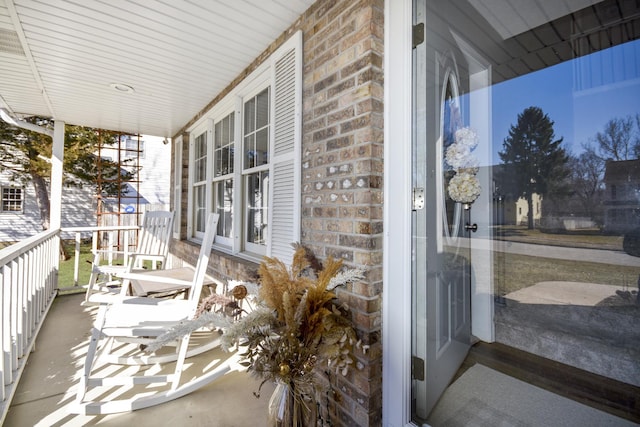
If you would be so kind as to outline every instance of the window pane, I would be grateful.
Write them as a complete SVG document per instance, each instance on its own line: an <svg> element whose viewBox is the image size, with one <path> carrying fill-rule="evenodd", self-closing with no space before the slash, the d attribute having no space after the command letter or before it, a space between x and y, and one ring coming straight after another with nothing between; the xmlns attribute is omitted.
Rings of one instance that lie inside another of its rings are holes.
<svg viewBox="0 0 640 427"><path fill-rule="evenodd" d="M265 171L248 175L246 179L246 196L247 216L246 233L248 242L257 244L266 245L268 237L267 235L268 205L269 201L268 192L268 172Z"/></svg>
<svg viewBox="0 0 640 427"><path fill-rule="evenodd" d="M256 100L256 129L259 129L269 124L269 93L268 88L257 95Z"/></svg>
<svg viewBox="0 0 640 427"><path fill-rule="evenodd" d="M200 182L206 180L206 171L207 165L206 158L207 154L206 141L206 133L203 133L197 137L194 146L194 160L195 164L194 173L194 182Z"/></svg>
<svg viewBox="0 0 640 427"><path fill-rule="evenodd" d="M218 177L233 173L233 146L235 142L233 138L233 132L234 112L215 124L215 142L214 155L215 163L213 176Z"/></svg>
<svg viewBox="0 0 640 427"><path fill-rule="evenodd" d="M244 143L243 149L244 153L244 160L243 165L244 169L249 169L258 166L264 165L268 163L270 121L269 114L269 89L267 88L250 100L245 103L245 115L254 113L255 117L251 119L245 116Z"/></svg>
<svg viewBox="0 0 640 427"><path fill-rule="evenodd" d="M222 121L215 123L214 130L215 135L214 138L214 148L216 149L220 148L223 139L222 136Z"/></svg>
<svg viewBox="0 0 640 427"><path fill-rule="evenodd" d="M205 185L199 185L194 188L194 228L196 232L204 232L205 225L206 209L206 195L205 193L206 189Z"/></svg>
<svg viewBox="0 0 640 427"><path fill-rule="evenodd" d="M269 137L268 133L268 129L262 129L256 133L255 140L255 166L263 165L268 163Z"/></svg>
<svg viewBox="0 0 640 427"><path fill-rule="evenodd" d="M252 134L245 137L244 142L244 149L245 155L244 164L244 168L247 169L257 166L256 157L255 136L256 135Z"/></svg>
<svg viewBox="0 0 640 427"><path fill-rule="evenodd" d="M255 99L253 98L245 103L244 110L244 130L245 134L249 133L254 131L256 127L255 124Z"/></svg>
<svg viewBox="0 0 640 427"><path fill-rule="evenodd" d="M214 198L216 205L214 211L220 215L217 234L220 236L231 237L233 214L232 216L233 200L233 180L232 179L216 182L214 186Z"/></svg>
<svg viewBox="0 0 640 427"><path fill-rule="evenodd" d="M2 188L2 211L11 212L18 212L22 211L22 188Z"/></svg>

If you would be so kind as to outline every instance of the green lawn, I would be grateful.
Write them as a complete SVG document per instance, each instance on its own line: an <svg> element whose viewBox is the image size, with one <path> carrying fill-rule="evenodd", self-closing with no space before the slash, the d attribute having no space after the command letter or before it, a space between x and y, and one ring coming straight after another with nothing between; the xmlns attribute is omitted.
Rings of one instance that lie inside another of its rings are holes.
<svg viewBox="0 0 640 427"><path fill-rule="evenodd" d="M622 287L627 286L635 288L640 274L640 258L638 262L638 267L633 267L547 258L494 252L495 278L495 288L499 294L503 295L535 284L544 281L567 281L613 285ZM526 226L500 226L495 229L497 239L535 244L540 244L579 248L586 248L622 251L623 236L605 235L598 230L584 230L560 233L546 233L537 229L528 230Z"/></svg>
<svg viewBox="0 0 640 427"><path fill-rule="evenodd" d="M75 243L72 242L68 243L63 243L66 252L71 257L65 261L61 261L60 265L58 281L60 289L74 286L74 259ZM91 252L91 246L90 242L85 244L81 244L80 251L79 276L78 283L81 286L88 283L91 271L91 263L93 259L93 256Z"/></svg>
<svg viewBox="0 0 640 427"><path fill-rule="evenodd" d="M627 286L637 288L637 281L640 274L640 259L638 267L634 267L585 262L528 256L505 253L494 252L495 280L495 288L498 294L502 295L545 281L567 281L613 285L622 287Z"/></svg>
<svg viewBox="0 0 640 427"><path fill-rule="evenodd" d="M495 252L494 257L495 273L495 290L502 295L544 281L571 281L636 287L640 269L640 258L638 268L595 263L571 261ZM605 235L592 231L586 231L561 234L544 233L539 230L529 230L525 227L513 226L502 226L497 229L498 238L504 240L575 247L583 247L616 250L622 250L622 237ZM60 262L59 283L61 288L73 286L74 254L74 242L65 243L65 248L71 259ZM78 284L83 285L88 283L90 274L92 257L90 243L81 245ZM5 243L0 243L0 249L9 245Z"/></svg>
<svg viewBox="0 0 640 427"><path fill-rule="evenodd" d="M572 247L614 250L622 250L623 236L601 234L600 230L587 230L567 231L563 233L547 233L543 232L538 229L529 230L526 226L500 226L495 228L496 238L502 240L516 241L523 242Z"/></svg>

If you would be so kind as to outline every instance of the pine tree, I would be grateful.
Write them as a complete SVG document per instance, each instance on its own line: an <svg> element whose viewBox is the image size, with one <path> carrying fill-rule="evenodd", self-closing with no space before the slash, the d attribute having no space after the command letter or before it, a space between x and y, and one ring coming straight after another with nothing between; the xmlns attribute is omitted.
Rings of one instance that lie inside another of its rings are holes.
<svg viewBox="0 0 640 427"><path fill-rule="evenodd" d="M534 229L533 212L533 193L543 195L563 192L569 171L566 165L569 159L562 145L563 138L555 139L554 122L538 107L531 106L518 115L517 124L510 127L508 136L504 139L503 150L498 153L505 166L505 170L512 171L509 180L516 196L521 196L527 199L529 209L528 220L528 229Z"/></svg>
<svg viewBox="0 0 640 427"><path fill-rule="evenodd" d="M0 120L0 172L9 172L10 180L24 186L30 183L34 186L43 229L49 229L50 211L50 202L48 184L51 169L49 161L52 151L52 139L46 135L11 125ZM65 186L79 186L96 183L98 171L97 164L97 149L99 140L103 146L110 146L118 142L116 133L78 126L66 125L64 146L65 150L63 165ZM116 195L125 188L123 183L133 178L131 174L120 169L115 162L101 158L100 172L103 176L114 177L121 173L122 179L102 186L102 190L105 195ZM30 117L23 120L53 130L54 120L37 117Z"/></svg>

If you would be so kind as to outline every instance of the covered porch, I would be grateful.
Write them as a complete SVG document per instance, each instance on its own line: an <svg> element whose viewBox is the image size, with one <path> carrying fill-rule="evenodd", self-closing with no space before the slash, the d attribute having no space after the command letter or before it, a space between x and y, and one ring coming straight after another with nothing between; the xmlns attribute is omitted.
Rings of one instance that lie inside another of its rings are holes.
<svg viewBox="0 0 640 427"><path fill-rule="evenodd" d="M62 201L65 125L79 125L137 135L145 134L164 138L165 144L178 137L167 149L172 150L176 164L167 166L165 174L172 173L172 184L181 182L182 147L188 152L188 141L181 143L188 125L242 74L263 61L261 54L287 37L286 31L315 1L272 2L248 2L240 5L184 2L168 5L147 2L114 4L1 0L0 5L0 111L4 121L52 137L50 192L50 230L10 246L0 256L1 331L3 355L0 365L0 376L4 379L0 392L0 425L83 425L95 422L95 418L72 418L66 405L73 402L78 371L82 365L94 311L80 306L81 295L59 295L59 288L77 287L83 283L62 283L58 280L60 231L64 222ZM107 416L101 421L116 424L163 425L173 419L182 425L188 417L194 425L254 425L265 417L270 385L264 386L261 400L252 396L260 384L244 373L234 372L215 387L217 396L196 393L171 404L123 416ZM173 265L194 262L198 248L186 240L186 218L180 218L181 187L172 194L172 210L177 211ZM231 278L258 264L244 260L220 261L220 254L212 256L215 272ZM32 116L52 117L56 129L39 129L23 120ZM203 356L202 364L212 357L224 358L229 355L212 356L210 352Z"/></svg>
<svg viewBox="0 0 640 427"><path fill-rule="evenodd" d="M270 384L264 384L261 398L254 397L253 392L258 390L261 381L251 377L238 363L232 364L233 370L218 380L185 397L154 407L126 413L98 416L78 415L70 412L75 399L79 373L83 365L89 338L89 328L95 316L96 307L82 307L83 294L75 293L57 296L35 342L35 351L31 352L3 426L18 426L107 425L115 426L126 425L148 426L175 425L241 426L252 425L258 426L266 425L268 400L274 387ZM236 357L218 349L189 360L195 365L209 363L213 360ZM120 398L134 391L124 388L114 391Z"/></svg>
<svg viewBox="0 0 640 427"><path fill-rule="evenodd" d="M186 371L223 360L231 362L231 372L202 388L179 399L146 409L109 415L76 415L73 407L79 378L88 346L90 326L95 318L97 307L83 307L84 292L72 282L57 283L49 273L57 262L58 234L47 232L2 251L0 261L3 265L3 323L3 341L5 352L3 366L5 376L3 426L96 425L201 425L222 426L267 425L267 407L273 385L264 383L260 399L253 395L260 387L260 381L250 376L237 362L237 354L225 353L216 349L189 359ZM561 413L570 420L567 425L574 425L581 419L596 422L579 425L602 425L629 426L640 422L640 391L637 387L610 379L499 344L476 343L433 412L435 427L448 418L456 426L462 415L464 422L486 422L489 415L496 423L506 417L512 420L530 420L535 426L544 421L560 422ZM464 391L475 409L461 411L455 390L460 390L459 382L478 370L498 375L499 385L489 386L484 382L467 384ZM111 395L120 398L148 392L147 385L115 389ZM505 381L509 387L516 386L519 394L513 402L500 394ZM528 393L533 393L541 401L528 401ZM34 286L26 286L27 277Z"/></svg>
<svg viewBox="0 0 640 427"><path fill-rule="evenodd" d="M264 384L260 399L253 395L261 383L236 364L233 371L214 382L180 399L157 406L132 412L98 416L77 415L70 412L75 396L75 389L88 343L88 326L95 315L96 308L81 307L82 293L59 295L53 303L36 343L35 351L31 353L3 425L9 427L30 425L34 426L91 425L120 426L125 425L148 426L172 425L191 426L267 426L267 407L273 384ZM640 422L639 388L601 377L503 346L477 343L456 376L456 380L472 367L482 366L535 386L537 390L552 391L560 407L568 401L588 406L596 416L613 417L614 425L630 425ZM225 358L230 356L217 350L197 357L191 364L207 363L213 358ZM440 419L455 416L450 410L447 399L443 399L436 412ZM487 421L480 411L472 415L471 422ZM486 398L495 392L485 388L474 392ZM549 414L541 414L538 420L543 420Z"/></svg>
<svg viewBox="0 0 640 427"><path fill-rule="evenodd" d="M430 367L433 335L458 329L431 328L430 324L450 325L456 314L449 303L416 292L435 288L430 281L451 269L443 286L455 285L465 291L458 300L464 321L461 357L449 366L452 378L470 347L471 351L453 385L478 364L550 391L552 402L576 403L617 417L609 425L640 422L637 382L630 386L579 373L563 382L544 380L572 370L546 361L529 364L529 355L513 351L492 353L489 361L476 351L497 342L495 305L508 295L506 285L530 288L539 283L573 281L577 274L543 246L544 256L514 254L493 214L494 180L500 165L494 162L501 135L490 120L497 107L515 117L519 109L505 107L519 96L490 96L502 86L561 64L577 66L586 55L637 40L638 5L628 1L572 1L569 10L553 1L539 1L512 33L500 28L521 15L517 0L505 0L489 9L480 1L365 0L153 1L0 0L0 109L3 119L25 127L25 117L50 117L56 127L43 132L52 137L50 190L51 208L50 229L0 253L2 359L0 363L0 425L142 424L255 425L263 421L268 392L257 400L252 395L258 384L237 371L178 401L137 412L89 419L68 414L93 312L80 306L78 295L61 295L60 289L81 284L60 282L58 252L64 220L62 201L65 125L76 125L163 138L171 149L170 176L171 208L176 215L169 265L195 264L205 216L217 210L223 220L211 253L210 272L222 281L253 278L262 256L290 256L292 241L310 246L321 259L336 257L367 272L363 281L340 291L338 298L348 306L359 339L371 350L357 359L363 369L332 377L331 426L445 425L428 419L430 406L450 384L448 378L438 384L423 373L441 372ZM482 167L478 172L483 189L474 209L463 215L462 203L446 197L447 165L440 160L445 151L443 130L469 124L481 132ZM634 30L583 50L568 48L575 36L552 30L549 45L540 45L537 28L580 28L575 23L596 22L581 35L588 37L631 25ZM578 283L608 284L614 278L629 296L628 278L639 276L637 259L629 266L599 259L588 266L599 278ZM533 411L535 424L536 407L524 395L513 400L517 405L493 411L510 420ZM452 240L448 228L456 230L455 244L464 245L465 261L451 266L441 244ZM467 388L478 393L468 398L486 402L501 389L499 385ZM418 80L425 84L424 112L414 104ZM465 106L465 123L444 122L456 115L457 102ZM455 209L455 227L438 204L446 202ZM421 139L414 134L417 116L423 118ZM425 65L416 67L413 57L418 46ZM451 407L438 415L448 419L461 411ZM583 377L588 377L590 399L585 397ZM563 241L572 256L583 252ZM507 260L512 255L534 273ZM637 82L637 68L623 79ZM624 359L638 372L638 358ZM442 60L433 79L434 57ZM449 314L450 319L427 317L439 313ZM414 67L426 72L418 79ZM515 266L517 277L504 266Z"/></svg>

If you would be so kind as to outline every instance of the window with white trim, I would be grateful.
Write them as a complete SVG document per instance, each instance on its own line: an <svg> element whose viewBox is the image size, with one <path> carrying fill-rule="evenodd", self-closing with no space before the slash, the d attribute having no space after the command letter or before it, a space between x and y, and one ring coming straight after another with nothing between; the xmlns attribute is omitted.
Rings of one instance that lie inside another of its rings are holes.
<svg viewBox="0 0 640 427"><path fill-rule="evenodd" d="M196 136L194 143L192 144L193 152L193 182L192 189L193 193L192 200L192 226L194 231L194 235L200 238L204 235L204 231L207 213L207 156L208 158L207 130Z"/></svg>
<svg viewBox="0 0 640 427"><path fill-rule="evenodd" d="M124 141L124 147L125 159L134 159L138 158L143 159L145 158L145 141L137 137L125 136L127 137L123 137Z"/></svg>
<svg viewBox="0 0 640 427"><path fill-rule="evenodd" d="M180 239L181 217L182 177L183 164L182 166L182 153L183 141L181 136L180 136L173 140L174 148L173 169L174 167L173 196L173 209L175 213L174 224L174 237Z"/></svg>
<svg viewBox="0 0 640 427"><path fill-rule="evenodd" d="M190 238L200 239L207 211L221 214L214 246L220 249L242 256L257 258L263 255L275 256L288 263L292 255L291 243L300 240L300 150L301 87L302 83L301 56L302 37L299 31L287 41L250 75L209 111L190 129L189 178L189 215L188 226Z"/></svg>
<svg viewBox="0 0 640 427"><path fill-rule="evenodd" d="M232 246L233 228L234 174L235 170L234 162L235 144L235 112L232 112L214 124L214 139L213 156L214 160L212 186L213 192L213 201L214 211L220 215L218 224L217 241L228 246Z"/></svg>
<svg viewBox="0 0 640 427"><path fill-rule="evenodd" d="M1 212L23 212L23 201L24 193L22 188L12 187L2 187L1 202Z"/></svg>
<svg viewBox="0 0 640 427"><path fill-rule="evenodd" d="M270 92L268 87L244 101L243 110L244 123L243 130L243 167L242 171L245 197L244 201L245 213L244 245L250 251L255 253L264 254L268 239L269 179L270 100Z"/></svg>

